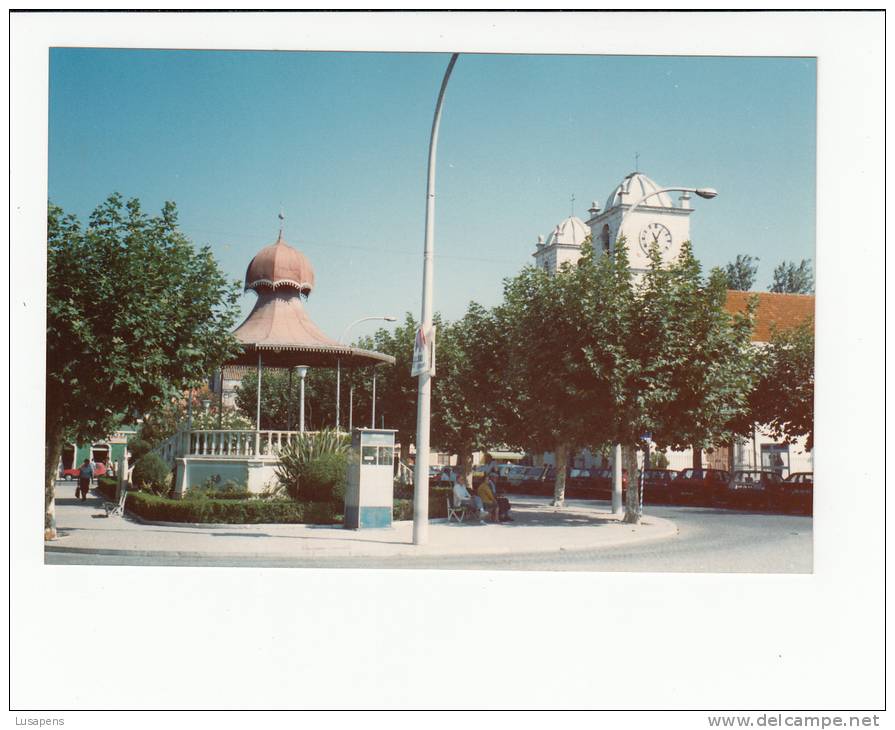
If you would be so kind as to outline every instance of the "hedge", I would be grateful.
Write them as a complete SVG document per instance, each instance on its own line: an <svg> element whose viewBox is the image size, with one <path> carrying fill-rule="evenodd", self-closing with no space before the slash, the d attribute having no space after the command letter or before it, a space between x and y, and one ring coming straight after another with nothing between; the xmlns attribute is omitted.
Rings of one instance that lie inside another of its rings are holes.
<svg viewBox="0 0 895 730"><path fill-rule="evenodd" d="M336 524L342 522L342 516L336 513L332 504L313 502L295 502L291 500L275 500L253 499L244 500L218 499L174 500L142 492L129 492L126 501L127 509L141 518L154 521L224 524L291 523Z"/></svg>
<svg viewBox="0 0 895 730"><path fill-rule="evenodd" d="M341 506L323 502L297 502L290 500L262 499L257 498L240 500L208 498L175 500L139 491L129 491L126 500L126 510L144 519L153 521L228 524L284 523L305 524L340 524L343 520ZM429 519L447 517L446 498L453 494L450 488L429 488ZM394 499L393 521L413 520L413 501L408 499ZM109 500L114 500L117 483L116 478L99 478L98 490Z"/></svg>

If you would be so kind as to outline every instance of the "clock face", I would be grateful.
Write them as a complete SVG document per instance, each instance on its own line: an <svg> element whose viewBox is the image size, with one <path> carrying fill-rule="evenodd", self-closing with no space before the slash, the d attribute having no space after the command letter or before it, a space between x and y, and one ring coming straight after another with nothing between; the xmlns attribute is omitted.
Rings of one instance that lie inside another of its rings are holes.
<svg viewBox="0 0 895 730"><path fill-rule="evenodd" d="M650 249L654 244L658 245L661 252L665 253L671 248L672 238L670 231L663 224L654 222L646 226L640 233L639 242L640 247L644 254L648 255Z"/></svg>

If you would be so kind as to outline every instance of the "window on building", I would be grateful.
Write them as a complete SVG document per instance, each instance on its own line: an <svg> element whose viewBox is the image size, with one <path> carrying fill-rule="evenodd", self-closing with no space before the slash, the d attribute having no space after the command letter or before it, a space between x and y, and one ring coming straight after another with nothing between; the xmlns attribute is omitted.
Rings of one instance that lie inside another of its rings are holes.
<svg viewBox="0 0 895 730"><path fill-rule="evenodd" d="M610 250L610 230L608 224L604 224L601 234L601 238L602 246L604 253L608 253Z"/></svg>

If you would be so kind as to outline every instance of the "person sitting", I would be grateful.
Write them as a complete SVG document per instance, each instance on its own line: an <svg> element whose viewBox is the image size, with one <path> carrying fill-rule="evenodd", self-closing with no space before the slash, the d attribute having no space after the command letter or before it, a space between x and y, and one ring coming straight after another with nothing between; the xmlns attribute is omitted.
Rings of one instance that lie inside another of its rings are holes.
<svg viewBox="0 0 895 730"><path fill-rule="evenodd" d="M497 483L497 473L493 470L485 483L489 490L497 505L498 519L503 522L510 522L514 520L508 515L511 508L510 503L508 499L499 495Z"/></svg>
<svg viewBox="0 0 895 730"><path fill-rule="evenodd" d="M493 479L489 478L478 487L478 494L481 499L493 522L504 521L513 521L509 516L510 503L507 499L496 496L496 485Z"/></svg>
<svg viewBox="0 0 895 730"><path fill-rule="evenodd" d="M475 515L479 517L480 521L484 524L484 520L480 518L484 512L483 504L482 500L479 496L470 494L465 483L465 477L459 475L453 487L453 502L455 507L463 507L475 511Z"/></svg>

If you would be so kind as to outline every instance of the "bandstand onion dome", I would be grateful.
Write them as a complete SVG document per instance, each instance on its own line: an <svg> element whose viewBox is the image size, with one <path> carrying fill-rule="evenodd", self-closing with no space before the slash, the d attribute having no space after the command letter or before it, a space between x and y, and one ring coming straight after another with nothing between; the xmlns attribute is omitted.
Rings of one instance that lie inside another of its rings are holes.
<svg viewBox="0 0 895 730"><path fill-rule="evenodd" d="M575 216L570 216L557 225L547 238L546 245L549 246L555 244L580 246L591 232L585 223Z"/></svg>
<svg viewBox="0 0 895 730"><path fill-rule="evenodd" d="M646 195L660 190L661 186L644 174L637 172L632 172L624 178L607 199L604 212L621 204L631 205ZM666 193L659 193L648 198L642 205L646 206L672 208L674 207L671 197Z"/></svg>
<svg viewBox="0 0 895 730"><path fill-rule="evenodd" d="M281 230L276 242L260 250L250 263L246 273L245 290L253 289L258 297L252 310L243 322L234 330L233 335L242 346L242 352L227 361L228 365L254 365L261 356L265 365L275 367L293 367L300 365L330 367L340 364L344 368L358 367L382 363L395 364L395 357L386 354L345 345L327 336L312 320L305 309L303 301L314 287L314 270L306 256L286 243Z"/></svg>
<svg viewBox="0 0 895 730"><path fill-rule="evenodd" d="M260 250L252 260L247 268L245 282L245 291L252 289L259 293L266 290L275 290L281 287L290 287L307 297L314 287L315 279L314 269L305 255L285 242L281 231L276 242Z"/></svg>

